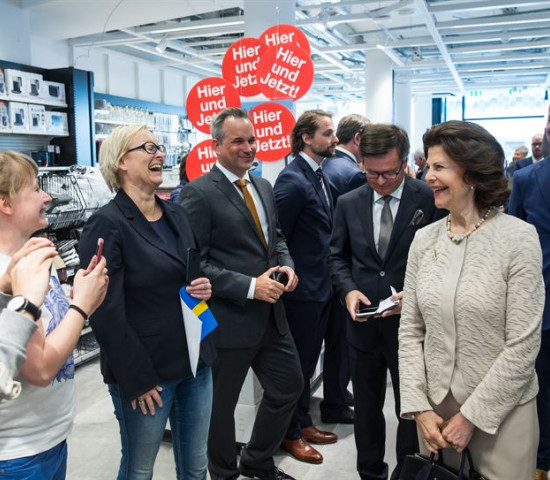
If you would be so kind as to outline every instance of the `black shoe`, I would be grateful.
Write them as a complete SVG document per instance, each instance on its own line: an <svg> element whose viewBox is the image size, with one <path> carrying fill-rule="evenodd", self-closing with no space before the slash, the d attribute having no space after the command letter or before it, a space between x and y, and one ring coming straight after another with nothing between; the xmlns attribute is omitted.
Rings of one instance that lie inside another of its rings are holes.
<svg viewBox="0 0 550 480"><path fill-rule="evenodd" d="M346 405L351 407L355 405L354 395L346 389L344 394Z"/></svg>
<svg viewBox="0 0 550 480"><path fill-rule="evenodd" d="M354 411L350 408L337 412L327 413L321 413L321 422L324 423L352 424L354 423Z"/></svg>
<svg viewBox="0 0 550 480"><path fill-rule="evenodd" d="M246 466L241 462L239 469L241 474L242 475L249 478L256 478L262 480L296 480L292 477L276 467L268 470L258 470L251 467Z"/></svg>

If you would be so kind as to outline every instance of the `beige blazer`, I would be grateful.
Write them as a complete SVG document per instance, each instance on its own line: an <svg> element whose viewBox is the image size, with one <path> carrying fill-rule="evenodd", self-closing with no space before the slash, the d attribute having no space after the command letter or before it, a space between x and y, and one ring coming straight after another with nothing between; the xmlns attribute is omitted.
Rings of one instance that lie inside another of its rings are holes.
<svg viewBox="0 0 550 480"><path fill-rule="evenodd" d="M538 388L534 365L540 345L541 320L544 303L541 250L535 228L518 219L499 212L459 245L448 239L445 218L418 231L410 249L404 289L403 308L399 333L399 361L401 396L401 415L409 419L412 413L432 409L432 405L440 405L450 389L460 402L462 414L483 431L494 434L510 411L517 405L526 403L536 395Z"/></svg>

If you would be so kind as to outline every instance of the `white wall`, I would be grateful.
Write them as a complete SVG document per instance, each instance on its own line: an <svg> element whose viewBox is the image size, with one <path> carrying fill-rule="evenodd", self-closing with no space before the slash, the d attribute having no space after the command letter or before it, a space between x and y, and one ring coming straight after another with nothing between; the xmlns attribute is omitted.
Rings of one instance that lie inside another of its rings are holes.
<svg viewBox="0 0 550 480"><path fill-rule="evenodd" d="M49 69L60 68L66 68L70 63L70 50L66 41L59 41L37 36L30 36L30 49L31 57L30 62L24 62L37 67Z"/></svg>
<svg viewBox="0 0 550 480"><path fill-rule="evenodd" d="M411 144L411 152L414 152L417 148L423 148L422 137L426 130L432 126L432 100L431 95L413 96L412 105L413 112L410 138Z"/></svg>
<svg viewBox="0 0 550 480"><path fill-rule="evenodd" d="M20 9L12 5L0 0L0 59L17 63L31 64L30 25L30 17L28 12Z"/></svg>

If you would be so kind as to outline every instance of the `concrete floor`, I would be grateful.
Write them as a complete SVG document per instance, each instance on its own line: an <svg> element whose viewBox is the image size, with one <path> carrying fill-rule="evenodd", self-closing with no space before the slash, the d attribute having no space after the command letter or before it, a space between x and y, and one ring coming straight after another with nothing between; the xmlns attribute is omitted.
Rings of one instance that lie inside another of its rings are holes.
<svg viewBox="0 0 550 480"><path fill-rule="evenodd" d="M112 480L116 478L120 456L120 442L117 423L114 417L112 403L99 371L98 359L79 367L76 372L77 392L77 414L73 430L69 438L68 480ZM356 451L352 425L324 425L319 422L319 404L322 393L322 387L313 394L311 411L317 426L323 429L333 431L339 435L339 440L336 444L316 447L325 457L322 465L312 465L300 462L280 451L275 460L278 467L299 480L349 480L359 478L356 469ZM386 461L391 472L395 465L395 436L397 421L393 412L394 401L391 387L388 383L386 407L387 437ZM170 444L163 442L155 465L154 480L164 480L175 478L174 462Z"/></svg>

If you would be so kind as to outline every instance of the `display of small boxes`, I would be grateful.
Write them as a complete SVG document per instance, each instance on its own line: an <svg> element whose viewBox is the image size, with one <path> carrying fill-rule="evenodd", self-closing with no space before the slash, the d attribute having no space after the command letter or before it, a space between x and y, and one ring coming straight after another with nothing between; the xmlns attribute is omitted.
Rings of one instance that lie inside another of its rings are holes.
<svg viewBox="0 0 550 480"><path fill-rule="evenodd" d="M46 127L46 131L53 133L65 134L69 132L68 126L68 122L67 113L60 112L46 111L45 113Z"/></svg>
<svg viewBox="0 0 550 480"><path fill-rule="evenodd" d="M29 90L28 83L28 73L17 70L11 69L6 69L5 73L6 79L6 92L11 98L15 98L19 97L23 98L26 97Z"/></svg>
<svg viewBox="0 0 550 480"><path fill-rule="evenodd" d="M43 132L46 131L46 111L44 105L37 105L31 104L28 106L29 114L29 129L32 131L39 131Z"/></svg>
<svg viewBox="0 0 550 480"><path fill-rule="evenodd" d="M40 74L30 73L26 72L27 80L26 84L27 88L26 95L30 98L37 98L41 97L42 93L43 85L43 76Z"/></svg>
<svg viewBox="0 0 550 480"><path fill-rule="evenodd" d="M6 102L0 101L0 131L6 131L10 129L9 119L8 106Z"/></svg>
<svg viewBox="0 0 550 480"><path fill-rule="evenodd" d="M29 116L28 105L24 103L14 102L9 102L9 110L10 124L13 131L20 130L29 131Z"/></svg>
<svg viewBox="0 0 550 480"><path fill-rule="evenodd" d="M62 102L66 101L65 89L65 85L61 83L48 81L43 81L42 88L42 98L46 100Z"/></svg>

